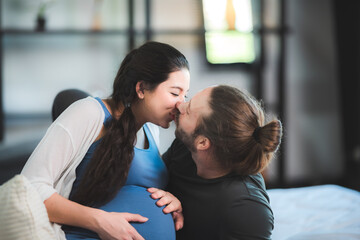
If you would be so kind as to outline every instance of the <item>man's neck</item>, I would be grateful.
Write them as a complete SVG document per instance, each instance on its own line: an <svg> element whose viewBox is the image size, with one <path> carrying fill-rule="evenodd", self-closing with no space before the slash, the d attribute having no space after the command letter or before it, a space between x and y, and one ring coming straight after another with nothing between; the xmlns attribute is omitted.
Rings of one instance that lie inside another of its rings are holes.
<svg viewBox="0 0 360 240"><path fill-rule="evenodd" d="M190 152L192 153L192 157L196 165L197 169L197 175L203 178L208 179L212 179L224 176L230 172L230 170L225 169L222 167L220 165L213 156L207 152L203 152L199 151L197 152Z"/></svg>

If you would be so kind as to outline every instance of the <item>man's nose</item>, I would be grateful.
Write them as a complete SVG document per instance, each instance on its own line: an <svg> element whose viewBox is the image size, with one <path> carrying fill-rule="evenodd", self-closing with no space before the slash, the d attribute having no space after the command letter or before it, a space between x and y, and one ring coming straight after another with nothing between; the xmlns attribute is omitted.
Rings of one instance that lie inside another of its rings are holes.
<svg viewBox="0 0 360 240"><path fill-rule="evenodd" d="M180 114L183 114L185 112L185 108L186 104L185 102L179 102L176 104L176 108L179 110Z"/></svg>

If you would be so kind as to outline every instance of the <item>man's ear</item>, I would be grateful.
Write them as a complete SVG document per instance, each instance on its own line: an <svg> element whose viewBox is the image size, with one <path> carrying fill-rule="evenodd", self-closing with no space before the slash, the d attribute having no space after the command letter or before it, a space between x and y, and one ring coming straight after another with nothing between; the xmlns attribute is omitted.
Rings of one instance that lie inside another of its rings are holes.
<svg viewBox="0 0 360 240"><path fill-rule="evenodd" d="M206 137L202 135L200 135L195 138L195 146L198 151L203 151L207 150L211 147L211 143L209 139Z"/></svg>
<svg viewBox="0 0 360 240"><path fill-rule="evenodd" d="M138 83L137 81L136 88L136 92L138 96L139 99L144 99L144 83L143 81L139 81Z"/></svg>

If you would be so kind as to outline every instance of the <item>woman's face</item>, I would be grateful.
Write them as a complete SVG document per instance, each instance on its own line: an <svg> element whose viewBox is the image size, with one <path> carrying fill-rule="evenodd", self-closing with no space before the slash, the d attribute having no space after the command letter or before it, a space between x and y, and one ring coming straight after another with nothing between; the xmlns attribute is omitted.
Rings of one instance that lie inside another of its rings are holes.
<svg viewBox="0 0 360 240"><path fill-rule="evenodd" d="M152 91L144 90L143 107L144 112L143 113L146 118L146 122L151 122L164 128L168 128L170 126L170 122L175 119L175 116L177 112L176 104L180 102L184 102L185 96L189 89L190 79L190 75L188 69L183 69L178 71L170 73L168 79L160 84Z"/></svg>

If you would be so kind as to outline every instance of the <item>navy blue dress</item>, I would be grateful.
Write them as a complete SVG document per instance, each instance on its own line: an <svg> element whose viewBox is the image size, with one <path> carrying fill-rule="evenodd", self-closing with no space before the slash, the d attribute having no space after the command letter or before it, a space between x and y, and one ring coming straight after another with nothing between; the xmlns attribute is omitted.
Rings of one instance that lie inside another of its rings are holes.
<svg viewBox="0 0 360 240"><path fill-rule="evenodd" d="M134 222L130 223L146 240L170 240L175 239L175 232L174 223L171 214L164 214L161 208L156 205L156 200L152 199L149 192L145 189L149 187L154 187L162 189L166 187L168 179L168 175L166 167L162 160L152 135L146 123L144 126L145 134L149 143L149 149L141 149L134 147L134 157L131 164L126 183L117 194L115 198L108 203L99 208L109 212L127 212L141 215L150 219L144 223L138 223ZM73 194L76 190L84 173L85 169L101 139L92 144L82 161L76 169L76 178L69 199L71 200ZM67 239L100 239L96 233L89 230L77 227L67 226L63 227ZM111 118L111 116L104 104L99 98L96 98L102 106L105 112L105 118L104 122Z"/></svg>

